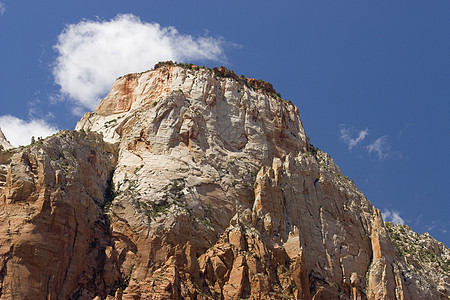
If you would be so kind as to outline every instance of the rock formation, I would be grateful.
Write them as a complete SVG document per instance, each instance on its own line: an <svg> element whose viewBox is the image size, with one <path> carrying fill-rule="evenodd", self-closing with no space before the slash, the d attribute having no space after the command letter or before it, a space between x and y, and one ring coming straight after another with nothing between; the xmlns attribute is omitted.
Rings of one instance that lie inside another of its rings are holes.
<svg viewBox="0 0 450 300"><path fill-rule="evenodd" d="M228 76L225 68L210 70L196 66L167 63L158 65L154 70L119 78L108 95L94 112L86 114L78 123L75 132L63 132L23 149L0 153L0 221L1 225L0 280L0 296L9 299L234 299L450 299L450 286L447 249L442 243L435 255L444 257L435 276L422 276L418 269L413 269L389 234L393 227L386 227L379 212L340 170L329 156L309 144L296 106L282 100L267 83Z"/></svg>
<svg viewBox="0 0 450 300"><path fill-rule="evenodd" d="M422 286L431 285L432 289L437 290L444 294L448 295L450 287L448 278L450 274L450 249L440 242L431 237L427 232L420 235L411 230L409 226L400 224L394 225L388 222L385 225L391 239L396 247L402 262L402 273L416 284L411 286L412 290L417 286Z"/></svg>
<svg viewBox="0 0 450 300"><path fill-rule="evenodd" d="M0 293L2 299L66 299L80 295L92 296L104 294L112 286L103 275L98 276L108 264L105 264L105 251L110 243L109 225L103 214L105 195L116 161L117 150L113 145L103 142L100 135L92 133L88 135L77 132L61 132L60 134L20 150L0 152L0 163L8 168L0 168ZM115 277L112 271L109 276Z"/></svg>
<svg viewBox="0 0 450 300"><path fill-rule="evenodd" d="M7 150L13 148L13 147L6 138L0 127L0 149Z"/></svg>

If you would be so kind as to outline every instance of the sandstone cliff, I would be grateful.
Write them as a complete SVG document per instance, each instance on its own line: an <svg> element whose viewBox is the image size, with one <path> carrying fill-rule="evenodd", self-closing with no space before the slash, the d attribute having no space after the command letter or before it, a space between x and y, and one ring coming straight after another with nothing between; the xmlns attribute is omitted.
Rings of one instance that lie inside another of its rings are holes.
<svg viewBox="0 0 450 300"><path fill-rule="evenodd" d="M117 150L111 145L103 142L100 135L92 133L88 135L76 132L62 132L57 135L23 149L0 152L0 250L0 294L2 299L65 299L82 295L87 299L100 295L106 295L110 288L118 288L119 284L113 273L110 273L111 281L101 273L113 263L105 258L105 249L110 243L111 238L108 221L104 216L105 193L116 161Z"/></svg>
<svg viewBox="0 0 450 300"><path fill-rule="evenodd" d="M13 148L13 147L6 138L4 134L1 129L0 127L0 149L4 149L5 150Z"/></svg>
<svg viewBox="0 0 450 300"><path fill-rule="evenodd" d="M88 299L242 299L450 299L448 265L433 276L423 276L412 268L390 236L380 214L349 179L344 176L329 156L309 144L297 107L280 99L271 86L264 82L237 78L222 68L218 70L162 63L154 70L119 78L108 95L94 112L86 114L77 125L77 132L64 132L24 149L1 153L0 188L1 213L0 294L5 299L15 298ZM448 255L448 248L444 249L435 255Z"/></svg>

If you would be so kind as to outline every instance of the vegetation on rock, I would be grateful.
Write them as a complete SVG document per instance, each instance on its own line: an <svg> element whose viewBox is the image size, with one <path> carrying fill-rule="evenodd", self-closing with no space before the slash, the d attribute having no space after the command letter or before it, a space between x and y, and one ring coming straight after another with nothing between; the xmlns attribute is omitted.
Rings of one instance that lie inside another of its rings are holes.
<svg viewBox="0 0 450 300"><path fill-rule="evenodd" d="M444 276L450 276L450 249L430 236L428 233L422 233L421 235L413 231L409 226L400 224L395 225L391 222L386 222L385 225L390 237L394 243L400 256L404 258L405 262L408 266L414 266L415 271L421 274L427 274L432 273Z"/></svg>
<svg viewBox="0 0 450 300"><path fill-rule="evenodd" d="M230 70L223 66L219 68L215 67L212 69L204 66L200 67L194 64L190 63L181 63L170 61L163 62L156 63L153 69L155 70L164 66L176 66L191 70L195 70L196 71L200 69L206 69L213 72L217 76L223 78L229 78L233 79L242 84L250 88L268 93L271 96L277 99L282 100L281 94L276 92L272 84L261 79L248 78L244 75L238 76L234 71ZM291 99L286 101L292 104Z"/></svg>

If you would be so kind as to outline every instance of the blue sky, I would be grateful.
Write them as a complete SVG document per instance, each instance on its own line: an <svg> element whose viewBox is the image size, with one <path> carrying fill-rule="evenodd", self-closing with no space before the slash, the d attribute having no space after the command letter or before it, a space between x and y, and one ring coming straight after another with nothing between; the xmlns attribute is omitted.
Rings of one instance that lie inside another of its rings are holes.
<svg viewBox="0 0 450 300"><path fill-rule="evenodd" d="M402 220L419 233L426 231L450 246L450 220L449 216L450 168L450 1L241 1L77 1L48 1L0 0L0 125L9 139L28 141L31 135L44 135L58 129L73 129L80 115L95 105L105 89L99 86L111 86L116 72L139 72L152 68L152 59L165 55L211 67L224 65L240 74L269 81L285 99L290 99L300 108L301 118L312 143L332 156L345 175L351 178L375 206L384 211L387 219ZM72 57L81 57L90 51L100 53L107 63L102 64L95 58L85 66L91 76L79 79L76 74L80 67L73 64ZM89 30L98 43L90 48L74 47L87 44L82 29ZM108 34L127 39L123 42L108 44ZM120 35L122 23L129 27L126 35ZM84 95L76 94L81 84ZM107 44L106 49L98 46L103 42ZM105 72L97 72L100 66Z"/></svg>

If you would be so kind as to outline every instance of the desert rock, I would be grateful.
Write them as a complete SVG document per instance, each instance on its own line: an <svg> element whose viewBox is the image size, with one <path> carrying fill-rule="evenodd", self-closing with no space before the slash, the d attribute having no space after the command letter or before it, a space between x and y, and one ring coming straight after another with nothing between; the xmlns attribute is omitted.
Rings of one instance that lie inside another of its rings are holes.
<svg viewBox="0 0 450 300"><path fill-rule="evenodd" d="M1 297L7 299L38 295L42 298L113 299L449 299L448 258L426 266L406 257L392 237L393 228L384 224L381 214L340 170L329 155L310 145L296 106L281 99L270 84L234 76L224 68L213 70L197 66L163 63L153 70L120 77L95 111L86 114L78 123L75 132L64 132L22 150L18 149L0 160L5 176L0 181L1 220L3 229L0 258ZM448 256L448 248L426 236L421 244L437 256ZM431 266L442 269L429 276L423 276L420 271Z"/></svg>

